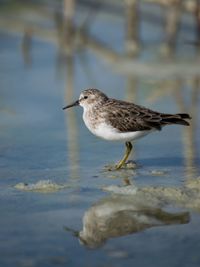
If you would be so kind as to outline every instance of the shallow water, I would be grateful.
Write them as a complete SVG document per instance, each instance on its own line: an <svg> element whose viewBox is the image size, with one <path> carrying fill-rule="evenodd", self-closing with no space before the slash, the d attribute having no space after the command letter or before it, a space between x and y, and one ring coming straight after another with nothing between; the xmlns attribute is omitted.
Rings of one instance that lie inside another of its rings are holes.
<svg viewBox="0 0 200 267"><path fill-rule="evenodd" d="M128 88L129 78L114 73L111 68L89 51L85 52L86 63L81 62L79 54L67 63L58 61L57 47L34 38L31 54L32 64L28 66L24 63L20 48L22 36L9 34L2 31L0 35L0 81L1 86L0 141L0 195L1 199L0 210L0 265L5 267L10 266L106 266L199 266L200 260L199 207L182 204L151 196L147 198L141 196L132 198L115 194L101 189L110 186L119 186L123 188L128 184L134 185L138 188L164 187L182 189L187 181L196 179L199 175L199 161L198 154L200 143L198 136L199 128L199 101L198 94L195 95L195 82L190 80L168 78L163 82L147 78L132 81L132 85L137 84L137 90ZM140 166L137 170L125 169L120 171L110 172L105 169L105 165L113 164L122 156L124 145L100 140L90 134L83 124L81 107L66 112L62 112L62 107L78 97L81 90L88 87L96 87L113 97L136 102L164 112L190 112L193 118L192 127L175 126L166 128L161 132L151 134L134 145L134 158ZM53 183L66 186L54 191L22 190L14 187L20 183L35 185L42 180L49 180ZM108 39L109 29L105 33L97 22L93 30ZM111 20L111 26L120 25L119 21Z"/></svg>

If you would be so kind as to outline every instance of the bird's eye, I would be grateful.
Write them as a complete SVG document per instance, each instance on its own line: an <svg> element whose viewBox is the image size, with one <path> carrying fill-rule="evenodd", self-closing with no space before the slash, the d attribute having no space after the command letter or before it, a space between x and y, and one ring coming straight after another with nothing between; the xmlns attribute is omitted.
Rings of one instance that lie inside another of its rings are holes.
<svg viewBox="0 0 200 267"><path fill-rule="evenodd" d="M84 99L87 99L88 97L89 96L84 96Z"/></svg>

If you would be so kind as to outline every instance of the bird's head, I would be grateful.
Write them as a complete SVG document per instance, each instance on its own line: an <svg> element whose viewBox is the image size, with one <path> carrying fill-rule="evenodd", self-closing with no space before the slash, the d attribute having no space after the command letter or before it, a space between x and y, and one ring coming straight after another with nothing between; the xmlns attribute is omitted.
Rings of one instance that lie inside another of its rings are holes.
<svg viewBox="0 0 200 267"><path fill-rule="evenodd" d="M96 89L85 89L80 95L79 99L71 104L63 108L64 109L66 109L75 106L79 105L87 109L88 107L92 107L100 105L105 102L108 98L105 94L100 91Z"/></svg>

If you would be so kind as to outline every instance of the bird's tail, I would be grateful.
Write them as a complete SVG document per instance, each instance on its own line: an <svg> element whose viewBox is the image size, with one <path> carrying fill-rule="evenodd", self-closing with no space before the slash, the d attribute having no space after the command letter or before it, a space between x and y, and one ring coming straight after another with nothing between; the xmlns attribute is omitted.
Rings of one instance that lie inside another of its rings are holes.
<svg viewBox="0 0 200 267"><path fill-rule="evenodd" d="M162 119L162 121L161 121L163 125L172 124L178 124L188 126L190 125L188 121L186 121L191 119L191 118L189 114L183 113L179 113L181 114L173 114L175 115L167 114L163 114L161 115Z"/></svg>

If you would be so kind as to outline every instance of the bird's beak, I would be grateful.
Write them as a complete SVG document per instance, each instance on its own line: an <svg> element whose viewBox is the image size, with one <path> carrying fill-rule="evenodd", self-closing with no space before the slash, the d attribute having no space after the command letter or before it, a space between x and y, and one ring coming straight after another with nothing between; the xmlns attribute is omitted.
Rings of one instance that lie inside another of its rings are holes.
<svg viewBox="0 0 200 267"><path fill-rule="evenodd" d="M67 109L71 107L79 105L79 100L78 100L73 103L64 107L63 110Z"/></svg>

